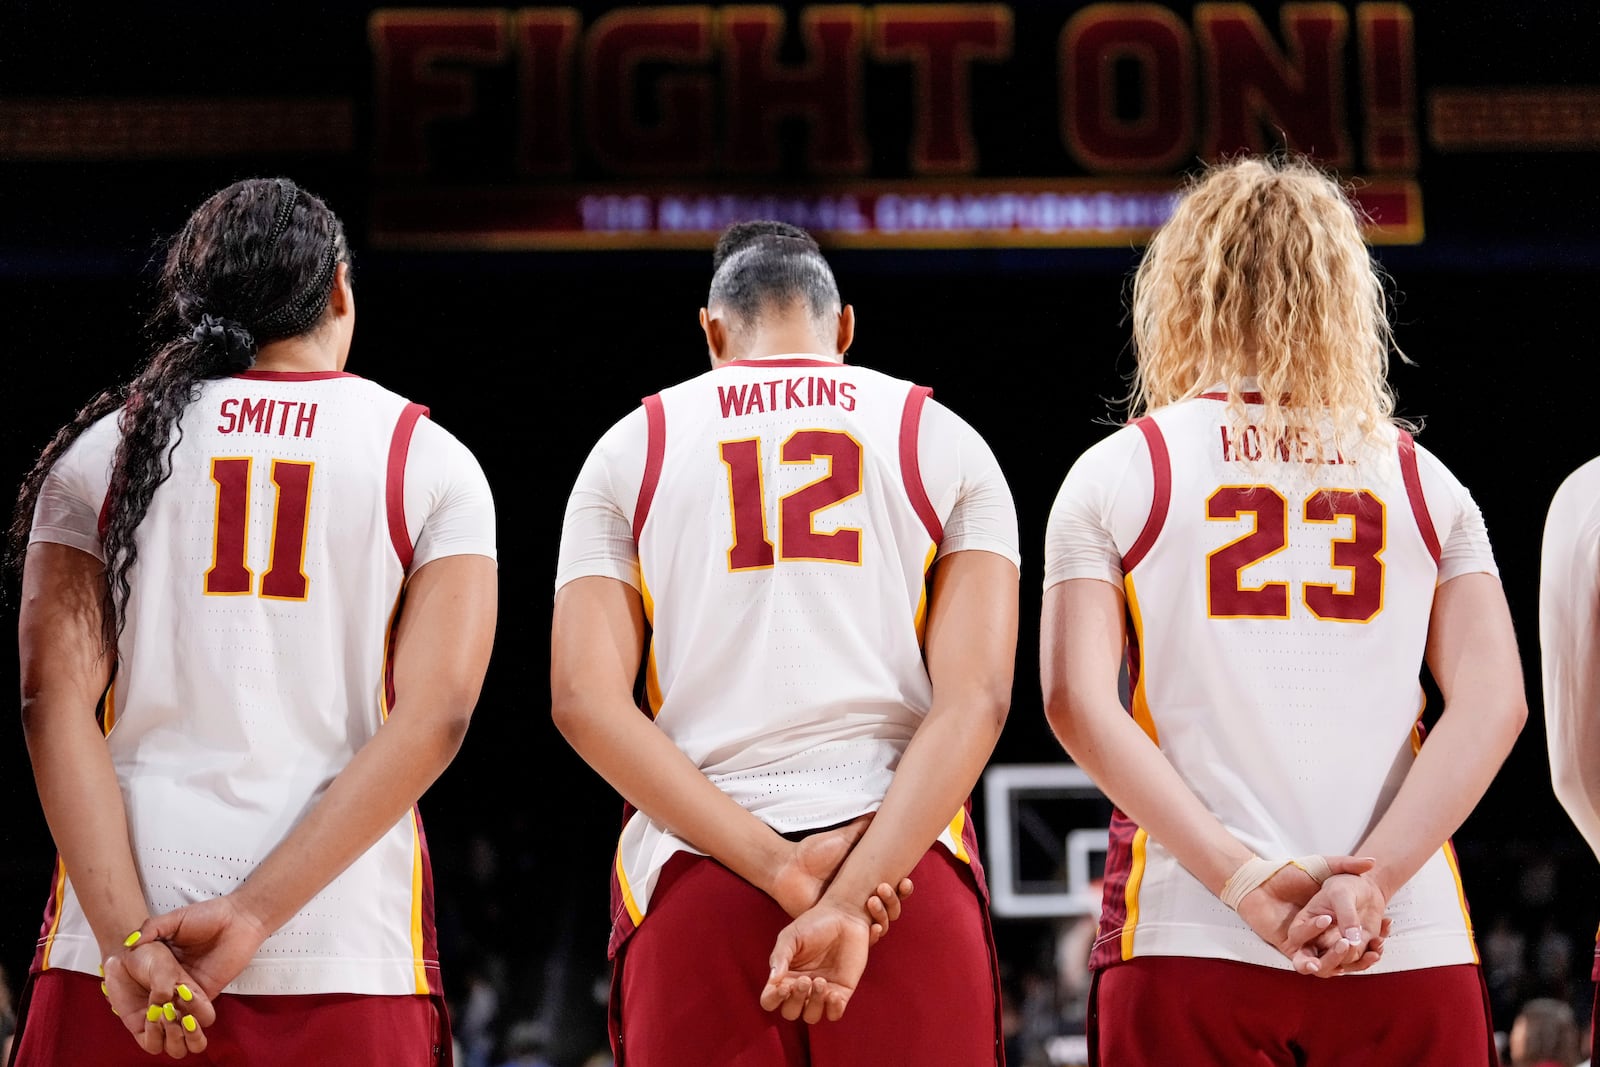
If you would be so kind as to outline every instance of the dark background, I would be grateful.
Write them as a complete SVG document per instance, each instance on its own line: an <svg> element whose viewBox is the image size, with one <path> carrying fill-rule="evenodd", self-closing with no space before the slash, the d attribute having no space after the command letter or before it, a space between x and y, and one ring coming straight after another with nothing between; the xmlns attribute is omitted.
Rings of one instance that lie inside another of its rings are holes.
<svg viewBox="0 0 1600 1067"><path fill-rule="evenodd" d="M152 266L162 241L209 192L239 177L284 171L325 196L350 226L359 318L349 367L423 403L479 457L497 494L502 606L495 653L476 718L458 759L422 801L434 860L446 981L461 1014L476 972L500 989L502 1020L551 1012L601 1031L590 984L604 972L607 866L614 847L620 802L561 740L548 719L548 630L557 542L566 494L591 443L643 395L700 372L707 363L695 319L709 280L709 247L701 252L476 253L379 251L362 240L374 181L361 154L371 77L363 9L328 15L286 4L252 14L181 5L117 22L67 6L12 2L0 14L0 104L27 98L279 91L352 94L357 102L357 150L349 156L93 162L0 159L0 353L0 483L14 487L55 428L105 382L128 375L149 345L140 324L153 303ZM1455 839L1479 934L1503 927L1525 939L1528 978L1496 995L1503 1028L1520 997L1545 990L1586 1003L1588 950L1600 911L1600 871L1550 793L1537 677L1538 540L1550 496L1567 473L1597 452L1593 314L1600 297L1600 205L1590 150L1441 153L1426 146L1418 178L1429 232L1421 245L1376 250L1393 280L1397 342L1415 362L1393 367L1402 413L1425 424L1420 440L1461 477L1482 505L1521 642L1531 720L1492 789ZM1073 458L1108 431L1128 382L1126 283L1138 249L968 252L840 251L831 256L843 292L860 317L853 361L928 384L992 443L1017 499L1024 554L1022 620L1013 708L994 760L1028 763L1062 758L1041 714L1036 665L1042 531L1051 501ZM1432 85L1582 85L1600 58L1600 16L1586 2L1467 13L1415 4L1420 93ZM0 721L0 965L19 987L37 934L53 856L13 713ZM1058 28L1066 6L1017 5L1018 49L1009 71L975 74L977 105L1051 76L1052 55L1023 44L1029 17ZM1000 924L1009 969L1033 969L1048 954L1045 924ZM15 692L15 657L0 655L0 688ZM8 598L0 618L9 634L15 609ZM1020 120L995 118L1009 138ZM1034 174L1066 165L1041 158Z"/></svg>

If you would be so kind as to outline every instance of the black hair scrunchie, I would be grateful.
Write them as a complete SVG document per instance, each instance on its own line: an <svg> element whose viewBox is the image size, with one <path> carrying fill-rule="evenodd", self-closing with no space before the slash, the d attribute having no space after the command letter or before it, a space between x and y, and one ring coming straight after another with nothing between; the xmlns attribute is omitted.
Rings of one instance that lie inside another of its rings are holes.
<svg viewBox="0 0 1600 1067"><path fill-rule="evenodd" d="M222 360L229 370L247 370L254 365L258 346L251 332L236 321L205 313L191 333L192 339L210 354Z"/></svg>

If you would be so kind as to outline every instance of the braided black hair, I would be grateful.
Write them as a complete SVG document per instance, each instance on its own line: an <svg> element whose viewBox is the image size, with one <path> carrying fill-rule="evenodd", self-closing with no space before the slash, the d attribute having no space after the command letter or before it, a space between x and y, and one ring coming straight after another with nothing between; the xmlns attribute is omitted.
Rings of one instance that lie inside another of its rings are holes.
<svg viewBox="0 0 1600 1067"><path fill-rule="evenodd" d="M121 630L130 589L129 574L138 557L135 536L157 488L171 475L171 455L182 439L182 414L197 396L199 383L250 368L261 344L307 333L326 316L338 264L350 258L342 225L323 201L286 179L249 179L224 188L203 203L171 241L160 277L161 301L152 322L157 335L171 338L154 352L130 383L101 392L57 432L21 485L7 534L5 568L14 577L21 573L40 487L55 463L89 426L120 408L120 440L114 459L103 522L103 545L108 577L103 599L103 640L112 648Z"/></svg>

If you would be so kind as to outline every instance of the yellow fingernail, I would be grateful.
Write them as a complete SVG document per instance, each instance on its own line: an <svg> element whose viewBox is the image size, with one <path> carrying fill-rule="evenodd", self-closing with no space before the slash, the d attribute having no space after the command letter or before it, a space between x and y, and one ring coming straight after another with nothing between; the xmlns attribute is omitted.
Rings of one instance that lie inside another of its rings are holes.
<svg viewBox="0 0 1600 1067"><path fill-rule="evenodd" d="M182 1000L186 1002L192 1001L193 997L192 991L184 984L180 983L175 987Z"/></svg>
<svg viewBox="0 0 1600 1067"><path fill-rule="evenodd" d="M141 932L137 930L128 935L124 942L124 946L131 948L139 942L142 936Z"/></svg>
<svg viewBox="0 0 1600 1067"><path fill-rule="evenodd" d="M103 980L100 984L100 987L103 995L109 997L107 985Z"/></svg>
<svg viewBox="0 0 1600 1067"><path fill-rule="evenodd" d="M120 1017L120 1013L113 1006L111 1009L114 1016Z"/></svg>
<svg viewBox="0 0 1600 1067"><path fill-rule="evenodd" d="M146 1017L148 1021L154 1022L161 1018L162 1014L161 1008L157 1005L149 1005Z"/></svg>
<svg viewBox="0 0 1600 1067"><path fill-rule="evenodd" d="M162 1006L161 1011L167 1022L175 1021L178 1015L178 1013L172 1003L169 1002Z"/></svg>
<svg viewBox="0 0 1600 1067"><path fill-rule="evenodd" d="M197 1022L193 1016L185 1016L182 1021L183 1028L190 1033L196 1032L197 1027Z"/></svg>
<svg viewBox="0 0 1600 1067"><path fill-rule="evenodd" d="M104 977L104 970L103 966L98 966L97 969L98 972L101 977Z"/></svg>

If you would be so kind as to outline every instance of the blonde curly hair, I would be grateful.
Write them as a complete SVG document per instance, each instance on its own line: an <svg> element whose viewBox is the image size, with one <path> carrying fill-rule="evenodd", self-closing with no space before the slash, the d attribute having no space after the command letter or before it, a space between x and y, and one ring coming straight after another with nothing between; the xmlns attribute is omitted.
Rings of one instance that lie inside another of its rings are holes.
<svg viewBox="0 0 1600 1067"><path fill-rule="evenodd" d="M1132 312L1136 367L1129 408L1132 417L1192 397L1221 382L1228 391L1230 415L1238 427L1254 422L1263 442L1282 441L1293 421L1351 459L1364 446L1388 440L1396 401L1387 381L1389 353L1402 355L1394 344L1382 280L1362 236L1358 211L1335 180L1304 159L1244 157L1210 167L1190 183L1167 223L1152 238L1134 278ZM1263 406L1253 417L1246 414L1242 384L1254 376Z"/></svg>

